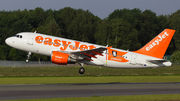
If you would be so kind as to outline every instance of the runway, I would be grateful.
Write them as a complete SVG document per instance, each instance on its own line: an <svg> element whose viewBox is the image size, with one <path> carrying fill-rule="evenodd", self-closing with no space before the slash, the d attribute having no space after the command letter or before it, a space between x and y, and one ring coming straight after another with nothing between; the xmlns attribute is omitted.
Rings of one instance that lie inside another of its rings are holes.
<svg viewBox="0 0 180 101"><path fill-rule="evenodd" d="M104 96L123 95L136 95L155 94L179 94L180 92L180 83L109 83L111 84L107 83L106 84L102 83L103 84L42 84L18 85L0 85L0 100L22 99L28 99L47 98L51 98L70 97L83 97L100 96Z"/></svg>

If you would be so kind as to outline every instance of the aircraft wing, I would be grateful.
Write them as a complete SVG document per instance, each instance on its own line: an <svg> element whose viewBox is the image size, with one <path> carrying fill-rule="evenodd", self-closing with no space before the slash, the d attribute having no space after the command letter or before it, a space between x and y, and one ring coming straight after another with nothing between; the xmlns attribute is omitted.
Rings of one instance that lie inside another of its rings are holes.
<svg viewBox="0 0 180 101"><path fill-rule="evenodd" d="M76 59L80 59L81 60L85 59L91 61L93 60L90 58L94 57L92 58L97 58L96 55L104 56L102 55L104 54L102 54L104 50L107 50L107 48L101 47L99 48L97 48L89 50L80 51L72 52L70 53L72 58L74 57Z"/></svg>

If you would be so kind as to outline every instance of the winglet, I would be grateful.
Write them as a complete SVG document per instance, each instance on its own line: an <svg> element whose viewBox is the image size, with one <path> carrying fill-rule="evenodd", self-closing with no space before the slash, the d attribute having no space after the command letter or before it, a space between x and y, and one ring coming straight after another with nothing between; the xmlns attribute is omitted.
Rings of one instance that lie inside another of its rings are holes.
<svg viewBox="0 0 180 101"><path fill-rule="evenodd" d="M166 29L163 31L148 43L143 47L140 49L136 51L135 52L137 53L146 55L159 58L162 59L166 51L173 36L175 32L175 30L170 29Z"/></svg>

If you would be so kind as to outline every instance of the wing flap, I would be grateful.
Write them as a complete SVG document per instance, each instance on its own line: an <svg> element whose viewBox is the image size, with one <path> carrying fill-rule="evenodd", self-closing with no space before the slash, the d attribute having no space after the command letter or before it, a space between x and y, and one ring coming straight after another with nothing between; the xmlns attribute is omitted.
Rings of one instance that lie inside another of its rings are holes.
<svg viewBox="0 0 180 101"><path fill-rule="evenodd" d="M99 48L95 48L95 49L80 51L73 52L69 53L72 54L76 56L77 58L77 56L87 60L90 61L92 61L92 59L90 58L94 57L92 58L97 58L96 55L104 56L103 55L103 51L107 50L107 48L101 47Z"/></svg>

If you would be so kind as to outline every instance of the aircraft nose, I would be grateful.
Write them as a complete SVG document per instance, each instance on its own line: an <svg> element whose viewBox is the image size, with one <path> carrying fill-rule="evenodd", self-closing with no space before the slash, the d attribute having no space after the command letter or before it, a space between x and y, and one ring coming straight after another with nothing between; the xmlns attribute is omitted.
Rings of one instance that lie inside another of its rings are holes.
<svg viewBox="0 0 180 101"><path fill-rule="evenodd" d="M6 44L9 45L13 42L12 41L11 38L7 38L5 41Z"/></svg>

